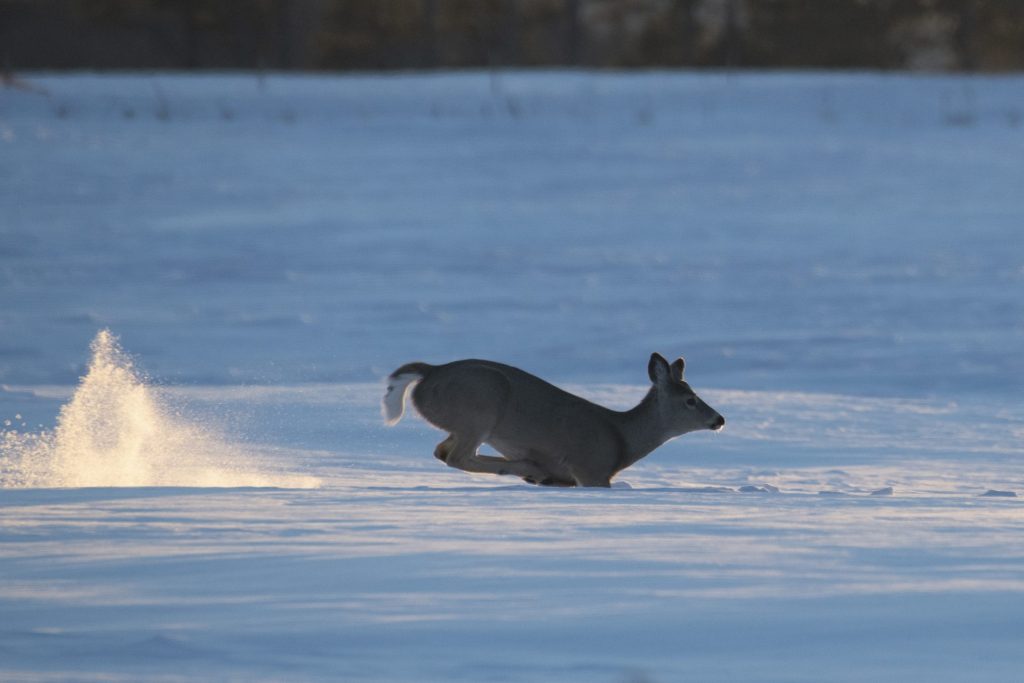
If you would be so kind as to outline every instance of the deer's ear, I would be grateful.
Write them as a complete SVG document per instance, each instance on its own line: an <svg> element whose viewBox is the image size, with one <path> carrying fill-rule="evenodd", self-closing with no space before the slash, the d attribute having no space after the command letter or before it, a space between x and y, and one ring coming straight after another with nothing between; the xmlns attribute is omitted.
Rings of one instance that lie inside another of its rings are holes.
<svg viewBox="0 0 1024 683"><path fill-rule="evenodd" d="M651 356L648 367L649 376L651 381L656 384L666 382L670 377L670 369L667 360L659 354L655 352Z"/></svg>
<svg viewBox="0 0 1024 683"><path fill-rule="evenodd" d="M684 373L685 363L684 358L680 357L670 365L671 378L677 382L682 382Z"/></svg>

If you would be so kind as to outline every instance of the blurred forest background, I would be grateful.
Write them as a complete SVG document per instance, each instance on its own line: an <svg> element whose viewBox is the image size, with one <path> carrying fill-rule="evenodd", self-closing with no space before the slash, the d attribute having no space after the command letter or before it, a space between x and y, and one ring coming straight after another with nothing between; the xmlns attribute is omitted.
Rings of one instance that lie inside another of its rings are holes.
<svg viewBox="0 0 1024 683"><path fill-rule="evenodd" d="M616 68L651 67L821 68L913 69L940 71L1004 71L1024 68L1024 0L0 0L0 64L6 72L22 69L204 69L347 70L573 66Z"/></svg>

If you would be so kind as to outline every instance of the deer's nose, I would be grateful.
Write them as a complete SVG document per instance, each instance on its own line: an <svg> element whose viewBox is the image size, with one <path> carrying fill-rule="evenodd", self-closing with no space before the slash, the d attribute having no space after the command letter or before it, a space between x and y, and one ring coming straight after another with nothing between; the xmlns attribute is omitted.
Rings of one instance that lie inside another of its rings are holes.
<svg viewBox="0 0 1024 683"><path fill-rule="evenodd" d="M725 427L725 418L719 414L713 421L710 427L713 431L718 431Z"/></svg>

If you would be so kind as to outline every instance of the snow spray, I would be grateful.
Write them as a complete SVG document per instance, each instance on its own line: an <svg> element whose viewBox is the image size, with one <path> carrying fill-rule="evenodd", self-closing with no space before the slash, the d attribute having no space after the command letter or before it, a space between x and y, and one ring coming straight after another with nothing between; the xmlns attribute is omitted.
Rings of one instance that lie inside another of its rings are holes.
<svg viewBox="0 0 1024 683"><path fill-rule="evenodd" d="M309 487L317 485L315 478L269 473L240 445L231 443L214 429L193 423L172 408L156 388L149 384L109 330L101 330L92 342L90 364L69 402L61 408L54 431L20 432L8 428L0 434L0 488L51 487L134 487L157 486L214 487L267 486Z"/></svg>

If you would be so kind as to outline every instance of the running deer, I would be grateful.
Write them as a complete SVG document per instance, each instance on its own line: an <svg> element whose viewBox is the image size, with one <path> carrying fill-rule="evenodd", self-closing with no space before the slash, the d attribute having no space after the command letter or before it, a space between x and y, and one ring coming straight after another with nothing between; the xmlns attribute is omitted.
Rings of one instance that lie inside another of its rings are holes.
<svg viewBox="0 0 1024 683"><path fill-rule="evenodd" d="M611 478L672 438L700 429L722 430L726 419L703 401L683 379L684 361L682 357L670 364L656 352L650 358L648 369L652 387L638 405L624 412L608 409L558 388L533 375L511 366L484 360L462 360L436 366L418 362L403 365L389 376L382 407L387 424L394 425L402 418L407 395L425 420L450 434L436 448L433 455L450 466L470 472L518 476L530 483L554 486L610 486ZM479 455L476 450L485 443L497 450L502 457Z"/></svg>

